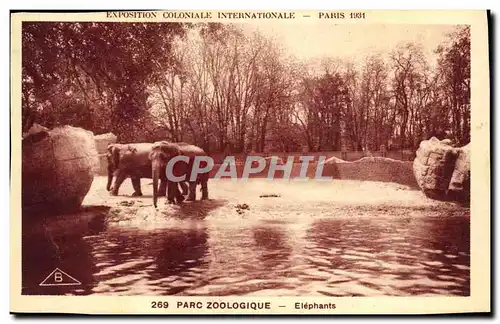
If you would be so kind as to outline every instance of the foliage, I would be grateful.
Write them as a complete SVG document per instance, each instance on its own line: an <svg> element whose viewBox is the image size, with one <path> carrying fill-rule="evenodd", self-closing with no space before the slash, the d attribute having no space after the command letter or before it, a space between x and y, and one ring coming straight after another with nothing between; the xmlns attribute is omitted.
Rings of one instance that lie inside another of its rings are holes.
<svg viewBox="0 0 500 324"><path fill-rule="evenodd" d="M230 24L202 24L187 26L179 24L99 23L24 23L23 28L23 126L28 127L34 120L48 127L66 123L87 128L97 133L112 131L119 136L119 141L149 141L161 139L191 142L211 152L235 152L355 150L378 150L382 144L391 149L415 149L421 140L434 136L441 138L448 137L461 144L470 142L470 29L460 25L435 51L437 63L429 62L418 43L403 44L385 56L375 53L368 55L362 66L330 57L319 62L319 68L313 69L311 62L300 62L288 55L274 40Z"/></svg>
<svg viewBox="0 0 500 324"><path fill-rule="evenodd" d="M49 126L67 123L97 131L113 131L123 138L131 139L130 125L143 118L148 110L147 99L149 95L146 90L152 75L156 73L157 62L170 62L170 45L174 36L182 34L183 26L179 24L131 23L124 24L89 22L68 23L64 22L24 22L22 30L23 124L25 129L36 119Z"/></svg>

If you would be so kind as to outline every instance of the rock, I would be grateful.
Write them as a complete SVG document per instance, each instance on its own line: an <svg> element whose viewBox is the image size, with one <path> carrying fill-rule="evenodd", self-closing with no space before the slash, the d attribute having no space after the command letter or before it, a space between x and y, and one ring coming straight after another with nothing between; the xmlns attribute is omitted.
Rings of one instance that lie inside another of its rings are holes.
<svg viewBox="0 0 500 324"><path fill-rule="evenodd" d="M457 153L455 149L449 145L440 141L437 138L433 137L431 139L422 141L416 153L416 157L413 164L413 171L418 184L422 191L429 197L438 199L445 197L454 168Z"/></svg>
<svg viewBox="0 0 500 324"><path fill-rule="evenodd" d="M249 210L249 206L245 203L246 204L239 204L235 206L237 213L241 215L242 214L244 213L244 210Z"/></svg>
<svg viewBox="0 0 500 324"><path fill-rule="evenodd" d="M119 205L129 207L133 206L135 203L135 201L121 201L119 204Z"/></svg>
<svg viewBox="0 0 500 324"><path fill-rule="evenodd" d="M274 197L278 198L276 197L281 197L280 195L274 194L263 194L258 197L263 198Z"/></svg>
<svg viewBox="0 0 500 324"><path fill-rule="evenodd" d="M450 139L444 139L440 142L443 144L447 145L452 146L452 140Z"/></svg>
<svg viewBox="0 0 500 324"><path fill-rule="evenodd" d="M107 175L107 164L108 166L107 157L107 149L109 144L114 144L117 140L117 136L112 133L104 133L106 134L101 134L94 136L95 143L98 155L99 155L99 162L97 167L95 171L99 175Z"/></svg>
<svg viewBox="0 0 500 324"><path fill-rule="evenodd" d="M413 166L414 174L419 186L427 196L436 199L462 199L469 195L470 177L470 168L469 145L459 148L455 148L451 146L451 141L446 139L441 141L434 137L429 140L425 140L421 142L414 161Z"/></svg>
<svg viewBox="0 0 500 324"><path fill-rule="evenodd" d="M54 214L74 211L78 209L89 190L93 181L94 175L93 171L97 163L97 153L93 133L80 128L68 126L62 126L49 131L44 130L26 136L22 142L22 200L23 214Z"/></svg>
<svg viewBox="0 0 500 324"><path fill-rule="evenodd" d="M245 209L249 209L249 208L248 204L244 203L246 204L238 204L236 205L236 209L240 209L244 210Z"/></svg>
<svg viewBox="0 0 500 324"><path fill-rule="evenodd" d="M470 195L470 144L468 144L458 149L458 155L456 159L455 166L450 182L448 189L451 193L461 200L467 200Z"/></svg>
<svg viewBox="0 0 500 324"><path fill-rule="evenodd" d="M112 133L107 133L103 134L95 135L94 138L96 145L96 149L99 155L100 154L107 153L107 148L109 144L111 144L116 143L117 139L117 136Z"/></svg>
<svg viewBox="0 0 500 324"><path fill-rule="evenodd" d="M24 138L35 134L49 131L49 129L39 124L35 123L30 127L30 129L24 133L23 134L22 136L24 140Z"/></svg>

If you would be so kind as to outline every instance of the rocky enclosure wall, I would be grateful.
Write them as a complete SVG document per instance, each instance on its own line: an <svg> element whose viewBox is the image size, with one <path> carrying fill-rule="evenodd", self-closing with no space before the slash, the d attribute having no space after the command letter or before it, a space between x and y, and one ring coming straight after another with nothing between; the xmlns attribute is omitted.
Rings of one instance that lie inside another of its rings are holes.
<svg viewBox="0 0 500 324"><path fill-rule="evenodd" d="M301 153L303 152L279 152L257 153L238 153L232 154L214 153L210 155L214 160L216 164L221 164L226 156L226 155L230 155L234 156L236 161L243 163L247 155L264 157L276 156L284 160L290 157L294 157L294 162L299 163L301 156L313 156L314 161L318 161L320 157L326 157L326 159L334 157L346 161L354 162L365 157L384 157L396 160L407 161L413 161L415 157L415 152L410 150L398 150L394 151L371 151L367 152L359 151L333 151L311 152Z"/></svg>
<svg viewBox="0 0 500 324"><path fill-rule="evenodd" d="M350 162L333 157L323 163L323 176L329 176L334 179L391 182L409 186L418 190L418 186L413 173L412 162L406 161L400 161L387 158L377 157L369 157ZM307 177L311 179L315 177L316 172L318 168L318 163L309 163ZM269 168L269 161L264 170L258 173L249 175L249 178L264 178L268 176ZM301 163L294 163L291 172L291 178L295 178L300 175L301 167ZM236 172L238 177L242 177L244 164L236 164ZM210 178L214 177L222 165L216 164L210 174ZM283 178L283 171L276 171L274 178L278 179Z"/></svg>

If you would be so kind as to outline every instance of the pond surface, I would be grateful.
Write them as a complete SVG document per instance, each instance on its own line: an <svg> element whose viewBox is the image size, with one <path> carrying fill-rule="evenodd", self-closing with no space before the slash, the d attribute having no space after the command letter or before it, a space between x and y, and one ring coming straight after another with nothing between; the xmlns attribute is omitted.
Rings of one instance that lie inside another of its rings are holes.
<svg viewBox="0 0 500 324"><path fill-rule="evenodd" d="M220 296L235 295L292 296L349 296L470 295L469 219L467 210L455 212L389 208L355 207L338 207L324 208L324 204L303 206L298 204L275 209L271 198L259 198L267 203L261 206L236 209L225 201L194 202L183 206L168 206L166 212L155 212L149 207L91 208L82 217L51 218L35 223L25 222L23 233L23 294L180 295ZM43 286L39 285L57 267L82 284L62 286Z"/></svg>

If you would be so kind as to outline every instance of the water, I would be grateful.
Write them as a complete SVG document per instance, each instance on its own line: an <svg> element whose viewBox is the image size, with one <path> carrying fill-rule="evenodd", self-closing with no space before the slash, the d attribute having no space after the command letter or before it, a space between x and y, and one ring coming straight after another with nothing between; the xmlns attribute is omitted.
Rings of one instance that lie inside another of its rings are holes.
<svg viewBox="0 0 500 324"><path fill-rule="evenodd" d="M52 218L26 224L23 233L23 294L114 295L181 295L226 296L230 295L307 296L321 295L332 296L351 296L470 295L469 219L465 212L445 213L414 210L410 217L405 209L396 214L386 210L369 210L358 214L356 208L338 208L332 212L314 212L315 206L309 206L308 216L298 207L283 208L281 214L266 205L238 213L225 202L213 202L208 206L199 201L183 207L167 207L177 210L178 214L159 213L155 214L147 207L123 207L115 213L131 214L127 219L115 223L110 216L109 208L93 209L78 218ZM38 286L56 267L83 283L76 286Z"/></svg>

